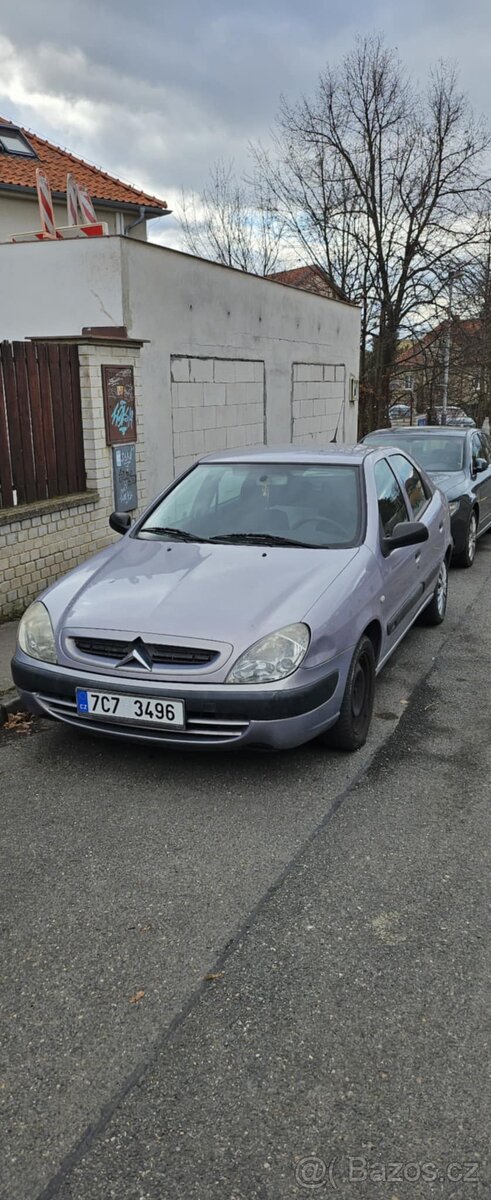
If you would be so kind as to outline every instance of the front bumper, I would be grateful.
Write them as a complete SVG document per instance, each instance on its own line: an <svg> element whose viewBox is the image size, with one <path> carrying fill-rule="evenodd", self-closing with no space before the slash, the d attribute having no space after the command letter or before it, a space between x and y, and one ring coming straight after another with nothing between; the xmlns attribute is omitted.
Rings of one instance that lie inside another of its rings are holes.
<svg viewBox="0 0 491 1200"><path fill-rule="evenodd" d="M18 649L12 661L12 674L25 708L38 715L54 718L80 730L151 744L162 744L182 748L216 749L239 745L275 749L298 746L310 740L335 723L339 713L350 661L349 652L329 664L324 675L313 682L297 686L259 685L247 688L234 685L180 684L110 677L37 662ZM164 729L149 725L116 722L100 717L78 715L76 707L76 687L96 690L183 700L186 708L186 726L184 730Z"/></svg>

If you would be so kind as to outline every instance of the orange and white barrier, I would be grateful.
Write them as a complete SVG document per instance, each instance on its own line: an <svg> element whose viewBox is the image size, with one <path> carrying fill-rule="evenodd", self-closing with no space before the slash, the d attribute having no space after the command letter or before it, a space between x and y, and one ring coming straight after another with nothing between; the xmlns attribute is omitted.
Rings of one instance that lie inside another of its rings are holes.
<svg viewBox="0 0 491 1200"><path fill-rule="evenodd" d="M83 224L73 226L61 227L57 228L56 236L61 240L77 237L94 237L103 236L108 234L108 226L106 222L102 222L96 221L95 223Z"/></svg>
<svg viewBox="0 0 491 1200"><path fill-rule="evenodd" d="M104 236L108 234L108 226L106 222L97 222L86 225L75 225L63 227L58 227L54 237L41 231L18 233L11 238L12 243L22 242L50 240L66 240L76 238Z"/></svg>
<svg viewBox="0 0 491 1200"><path fill-rule="evenodd" d="M78 221L78 185L72 173L67 173L67 220L68 226L76 226Z"/></svg>
<svg viewBox="0 0 491 1200"><path fill-rule="evenodd" d="M73 174L67 173L67 226L56 227L51 190L47 176L38 168L36 172L36 180L39 206L41 217L41 230L16 234L11 238L11 242L22 242L50 240L62 240L76 238L104 236L108 234L108 226L106 222L99 222L88 189L79 186ZM79 210L82 223L78 224Z"/></svg>
<svg viewBox="0 0 491 1200"><path fill-rule="evenodd" d="M98 220L93 205L91 197L88 191L85 187L81 187L77 185L79 205L83 220L83 224L96 224Z"/></svg>
<svg viewBox="0 0 491 1200"><path fill-rule="evenodd" d="M56 237L56 229L53 205L50 186L47 176L38 168L36 170L36 183L41 220L42 232L45 237L52 238Z"/></svg>

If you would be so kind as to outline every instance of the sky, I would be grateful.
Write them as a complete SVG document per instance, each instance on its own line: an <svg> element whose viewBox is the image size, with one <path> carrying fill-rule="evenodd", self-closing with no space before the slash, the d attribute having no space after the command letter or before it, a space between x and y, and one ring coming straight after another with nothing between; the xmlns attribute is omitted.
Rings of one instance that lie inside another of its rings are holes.
<svg viewBox="0 0 491 1200"><path fill-rule="evenodd" d="M491 0L388 0L250 0L242 7L230 0L34 0L0 0L0 113L127 181L137 184L177 209L182 191L200 193L213 162L233 160L239 172L247 168L247 147L250 141L268 143L281 93L291 101L313 91L318 75L327 62L335 63L350 49L357 34L383 33L389 45L396 46L412 74L422 80L438 58L450 59L459 67L462 86L475 109L491 120ZM152 234L166 245L181 245L178 223L173 215L153 224Z"/></svg>

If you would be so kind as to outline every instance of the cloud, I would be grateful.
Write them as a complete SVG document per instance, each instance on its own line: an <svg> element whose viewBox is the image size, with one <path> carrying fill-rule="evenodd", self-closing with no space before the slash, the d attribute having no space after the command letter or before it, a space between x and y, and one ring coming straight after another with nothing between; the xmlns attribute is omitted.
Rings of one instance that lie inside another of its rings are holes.
<svg viewBox="0 0 491 1200"><path fill-rule="evenodd" d="M223 0L166 0L165 5L146 0L52 0L3 0L0 22L0 112L116 174L175 204L181 188L200 191L213 161L234 159L239 170L246 164L249 140L268 140L281 92L292 98L313 90L319 71L328 59L335 62L350 46L355 34L383 30L390 44L396 44L412 72L424 78L431 63L442 56L459 60L463 84L477 109L489 110L488 65L491 47L491 12L488 0L469 0L464 10L458 0L433 0L431 6L421 0L350 0L303 0L249 0L247 7ZM164 237L177 236L175 227L165 223Z"/></svg>

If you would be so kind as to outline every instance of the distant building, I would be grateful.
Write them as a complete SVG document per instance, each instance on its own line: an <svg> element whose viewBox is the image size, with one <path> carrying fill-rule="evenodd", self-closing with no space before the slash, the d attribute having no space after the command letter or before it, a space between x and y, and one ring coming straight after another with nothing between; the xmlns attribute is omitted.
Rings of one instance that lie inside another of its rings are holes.
<svg viewBox="0 0 491 1200"><path fill-rule="evenodd" d="M156 198L111 176L102 170L5 119L0 116L0 242L9 241L14 234L40 229L40 220L36 189L36 168L40 167L48 177L55 206L56 225L63 226L67 225L66 208L66 181L68 171L73 174L78 184L86 188L90 192L98 220L108 223L109 233L124 234L143 240L147 240L147 221L164 216L169 212L166 202Z"/></svg>
<svg viewBox="0 0 491 1200"><path fill-rule="evenodd" d="M342 289L337 286L328 274L319 267L314 265L305 265L292 269L268 274L267 278L282 284L293 287L332 299L349 302Z"/></svg>
<svg viewBox="0 0 491 1200"><path fill-rule="evenodd" d="M391 400L393 404L403 402L412 403L414 410L422 412L441 404L443 390L444 354L449 324L445 320L419 339L401 341L397 356L397 363L391 379ZM489 385L487 364L490 355L486 351L486 334L484 323L478 319L462 320L456 317L451 320L450 333L450 350L448 392L448 404L467 410L474 416L477 409L485 405Z"/></svg>

